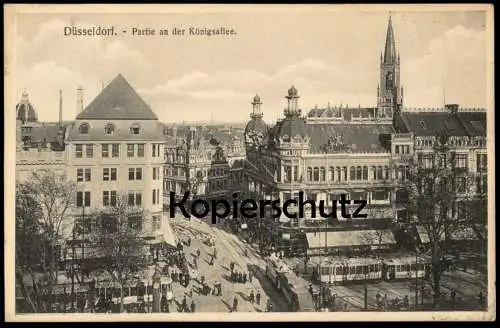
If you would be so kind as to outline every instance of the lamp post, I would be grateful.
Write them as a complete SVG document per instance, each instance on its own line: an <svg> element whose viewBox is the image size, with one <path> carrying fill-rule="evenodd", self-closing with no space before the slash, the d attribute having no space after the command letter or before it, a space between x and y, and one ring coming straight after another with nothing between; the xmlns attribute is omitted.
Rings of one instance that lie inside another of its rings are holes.
<svg viewBox="0 0 500 328"><path fill-rule="evenodd" d="M415 311L417 309L418 299L418 257L417 236L414 236L415 257L415 302L414 307Z"/></svg>

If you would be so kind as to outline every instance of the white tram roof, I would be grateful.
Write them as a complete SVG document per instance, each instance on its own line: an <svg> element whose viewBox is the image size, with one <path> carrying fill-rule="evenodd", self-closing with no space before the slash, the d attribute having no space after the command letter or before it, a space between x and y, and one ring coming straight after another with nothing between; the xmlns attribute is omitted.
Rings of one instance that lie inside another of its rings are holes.
<svg viewBox="0 0 500 328"><path fill-rule="evenodd" d="M325 266L334 265L347 265L351 266L368 265L381 263L380 259L369 257L357 257L335 256L337 257L317 258L311 259L311 263L318 264Z"/></svg>

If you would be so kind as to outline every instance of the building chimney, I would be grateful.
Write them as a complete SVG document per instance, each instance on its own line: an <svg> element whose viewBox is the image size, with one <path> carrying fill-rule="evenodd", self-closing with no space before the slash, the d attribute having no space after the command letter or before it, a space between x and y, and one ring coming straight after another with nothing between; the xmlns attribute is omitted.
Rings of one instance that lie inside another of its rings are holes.
<svg viewBox="0 0 500 328"><path fill-rule="evenodd" d="M174 126L172 128L172 136L174 139L177 138L177 128L178 127Z"/></svg>
<svg viewBox="0 0 500 328"><path fill-rule="evenodd" d="M455 115L458 113L459 108L459 104L445 104L445 109L452 114Z"/></svg>
<svg viewBox="0 0 500 328"><path fill-rule="evenodd" d="M59 90L59 123L58 121L60 128L62 125L62 90Z"/></svg>
<svg viewBox="0 0 500 328"><path fill-rule="evenodd" d="M77 114L81 113L83 110L83 87L81 86L80 85L77 89Z"/></svg>

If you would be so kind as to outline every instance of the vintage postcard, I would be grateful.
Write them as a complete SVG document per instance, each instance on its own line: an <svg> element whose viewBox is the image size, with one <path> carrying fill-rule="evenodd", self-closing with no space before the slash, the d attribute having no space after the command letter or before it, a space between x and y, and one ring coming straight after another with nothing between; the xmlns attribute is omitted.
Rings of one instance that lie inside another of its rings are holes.
<svg viewBox="0 0 500 328"><path fill-rule="evenodd" d="M493 6L483 5L46 5L4 5L5 65L5 230L6 316L9 321L347 321L467 320L490 321L496 319L494 189Z"/></svg>

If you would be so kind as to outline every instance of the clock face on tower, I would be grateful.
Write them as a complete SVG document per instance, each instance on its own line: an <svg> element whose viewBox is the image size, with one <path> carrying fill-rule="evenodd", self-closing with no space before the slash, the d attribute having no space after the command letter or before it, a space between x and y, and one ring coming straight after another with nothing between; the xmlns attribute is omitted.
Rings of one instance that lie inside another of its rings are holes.
<svg viewBox="0 0 500 328"><path fill-rule="evenodd" d="M158 289L160 285L158 284L160 283L154 283L153 286L154 289Z"/></svg>

